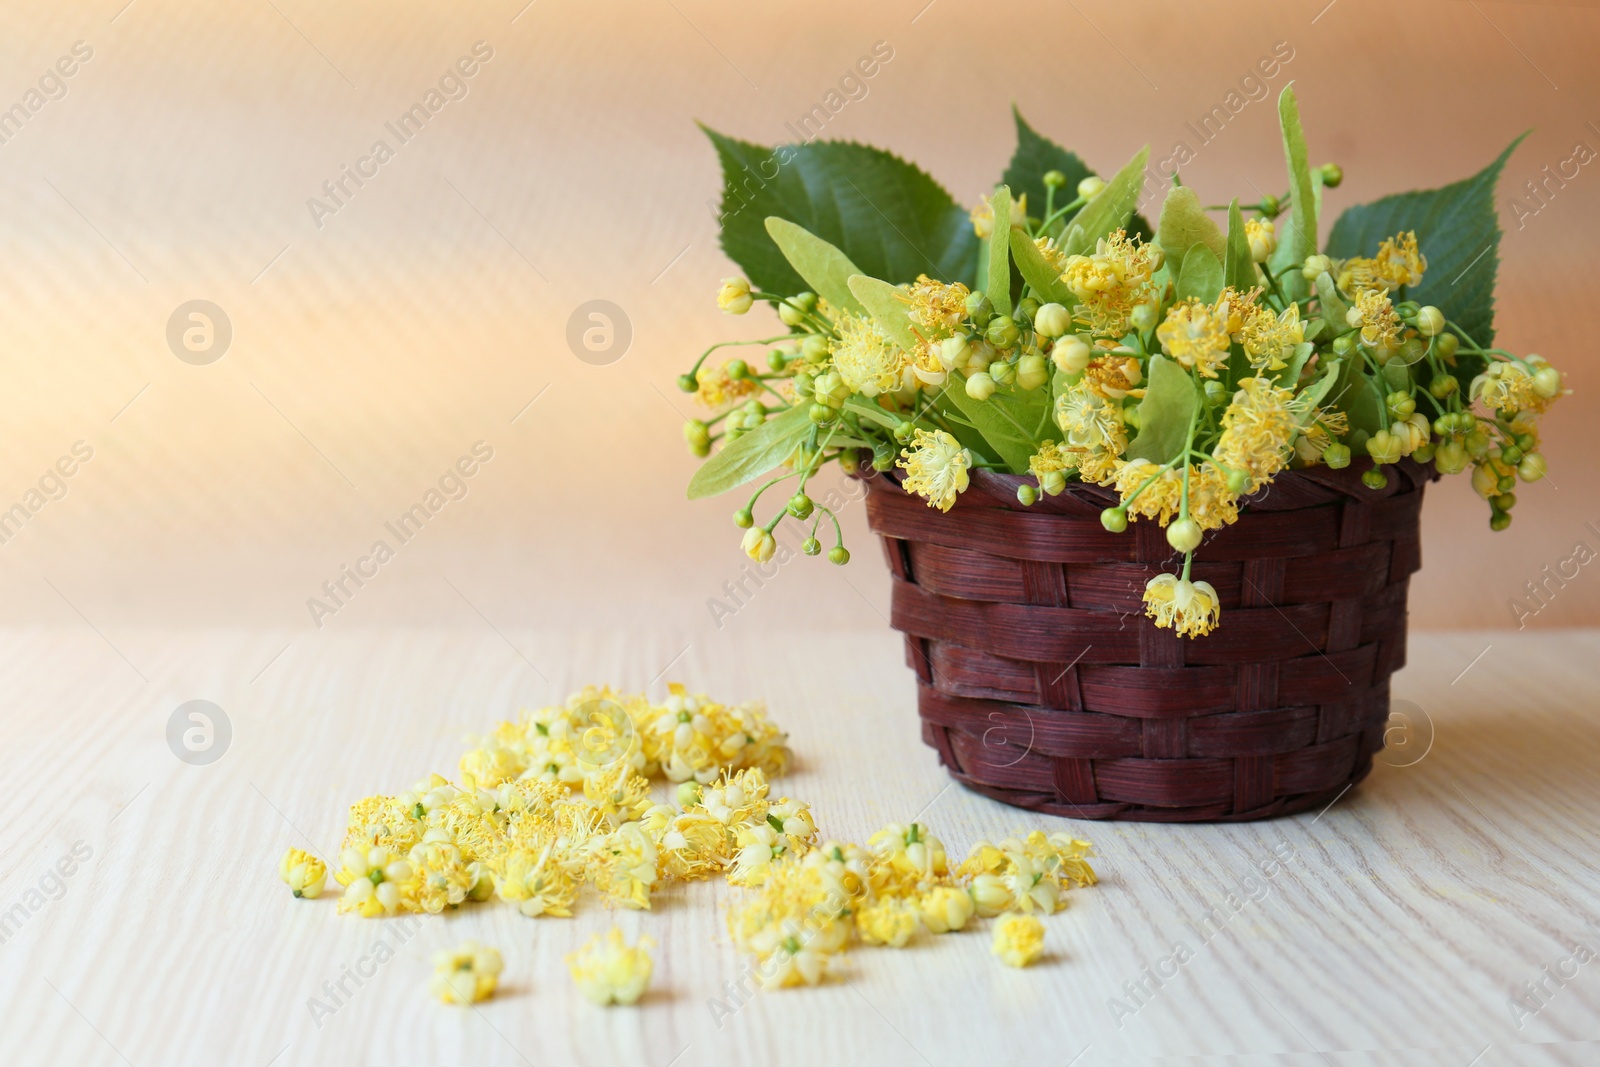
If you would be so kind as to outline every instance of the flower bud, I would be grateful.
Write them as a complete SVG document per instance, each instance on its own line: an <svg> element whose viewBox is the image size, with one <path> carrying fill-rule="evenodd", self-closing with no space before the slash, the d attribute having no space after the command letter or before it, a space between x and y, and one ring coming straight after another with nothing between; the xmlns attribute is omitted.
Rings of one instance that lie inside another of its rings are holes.
<svg viewBox="0 0 1600 1067"><path fill-rule="evenodd" d="M728 314L741 315L747 313L753 302L749 282L741 276L724 278L717 295L717 302L722 311Z"/></svg>
<svg viewBox="0 0 1600 1067"><path fill-rule="evenodd" d="M828 556L829 561L836 565L844 565L848 563L850 558L850 553L841 545L834 548L829 551Z"/></svg>
<svg viewBox="0 0 1600 1067"><path fill-rule="evenodd" d="M1423 464L1430 462L1434 458L1435 445L1431 442L1419 446L1412 451L1411 456L1417 462Z"/></svg>
<svg viewBox="0 0 1600 1067"><path fill-rule="evenodd" d="M1193 552L1203 541L1203 532L1198 523L1192 519L1178 519L1166 527L1166 535L1169 545L1178 552L1186 553Z"/></svg>
<svg viewBox="0 0 1600 1067"><path fill-rule="evenodd" d="M1248 489L1250 480L1249 472L1237 468L1229 470L1226 483L1228 490L1236 496L1242 494Z"/></svg>
<svg viewBox="0 0 1600 1067"><path fill-rule="evenodd" d="M733 517L734 524L739 528L748 529L753 525L753 516L750 509L746 508L736 511Z"/></svg>
<svg viewBox="0 0 1600 1067"><path fill-rule="evenodd" d="M1491 467L1487 464L1476 464L1469 479L1473 490L1487 500L1498 492L1498 478Z"/></svg>
<svg viewBox="0 0 1600 1067"><path fill-rule="evenodd" d="M1453 375L1443 374L1434 377L1430 383L1429 388L1431 395L1438 399L1444 399L1456 392L1459 388L1459 382Z"/></svg>
<svg viewBox="0 0 1600 1067"><path fill-rule="evenodd" d="M745 360L736 358L727 362L724 369L730 379L734 381L741 381L749 378L749 367Z"/></svg>
<svg viewBox="0 0 1600 1067"><path fill-rule="evenodd" d="M882 442L875 446L873 451L872 466L875 471L883 472L893 469L898 451L893 445L887 442Z"/></svg>
<svg viewBox="0 0 1600 1067"><path fill-rule="evenodd" d="M1355 347L1357 340L1357 333L1347 333L1335 337L1332 343L1332 347L1335 354L1342 356L1348 355ZM1350 318L1347 313L1347 323Z"/></svg>
<svg viewBox="0 0 1600 1067"><path fill-rule="evenodd" d="M1054 343L1051 354L1052 359L1058 369L1067 374L1081 373L1093 359L1093 352L1089 345L1076 335L1062 337Z"/></svg>
<svg viewBox="0 0 1600 1067"><path fill-rule="evenodd" d="M1434 340L1435 351L1443 359L1449 360L1454 357L1459 347L1459 338L1453 333L1441 333Z"/></svg>
<svg viewBox="0 0 1600 1067"><path fill-rule="evenodd" d="M1329 256L1319 254L1308 257L1304 262L1301 269L1302 276L1309 281L1314 281L1323 273L1332 271L1332 262Z"/></svg>
<svg viewBox="0 0 1600 1067"><path fill-rule="evenodd" d="M988 323L994 312L993 306L986 294L980 291L969 292L965 305L968 318L979 328L984 328Z"/></svg>
<svg viewBox="0 0 1600 1067"><path fill-rule="evenodd" d="M1470 457L1474 460L1482 459L1488 452L1491 442L1487 433L1480 429L1475 428L1466 434L1462 441L1463 446Z"/></svg>
<svg viewBox="0 0 1600 1067"><path fill-rule="evenodd" d="M1099 176L1091 175L1079 181L1076 191L1079 197L1086 200L1091 199L1104 189L1106 183Z"/></svg>
<svg viewBox="0 0 1600 1067"><path fill-rule="evenodd" d="M752 560L762 563L769 561L775 553L776 543L772 534L763 527L753 526L746 533L742 541L742 549Z"/></svg>
<svg viewBox="0 0 1600 1067"><path fill-rule="evenodd" d="M1386 405L1392 418L1398 420L1408 419L1414 412L1416 408L1415 400L1409 393L1398 391L1387 394Z"/></svg>
<svg viewBox="0 0 1600 1067"><path fill-rule="evenodd" d="M991 319L985 333L985 339L999 349L1006 349L1015 344L1019 334L1018 329L1013 319L1006 315L1000 315Z"/></svg>
<svg viewBox="0 0 1600 1067"><path fill-rule="evenodd" d="M1547 364L1538 368L1532 376L1532 386L1536 395L1544 399L1550 399L1560 394L1562 387L1562 380L1561 373L1555 368Z"/></svg>
<svg viewBox="0 0 1600 1067"><path fill-rule="evenodd" d="M1380 490L1388 486L1388 479L1385 473L1379 468L1374 468L1364 472L1361 477L1362 482L1368 487L1375 490Z"/></svg>
<svg viewBox="0 0 1600 1067"><path fill-rule="evenodd" d="M1281 201L1275 195L1267 194L1262 197L1258 204L1259 211L1268 217L1276 217L1282 209Z"/></svg>
<svg viewBox="0 0 1600 1067"><path fill-rule="evenodd" d="M1044 174L1042 178L1043 183L1047 188L1054 189L1058 189L1062 187L1066 184L1066 176L1060 170L1052 169Z"/></svg>
<svg viewBox="0 0 1600 1067"><path fill-rule="evenodd" d="M813 513L814 505L808 495L801 491L793 495L787 505L788 512L796 518L802 520L808 517Z"/></svg>
<svg viewBox="0 0 1600 1067"><path fill-rule="evenodd" d="M1341 469L1348 466L1351 460L1351 451L1349 447L1342 443L1335 442L1327 447L1322 454L1323 462L1332 469Z"/></svg>
<svg viewBox="0 0 1600 1067"><path fill-rule="evenodd" d="M793 304L791 298L780 302L777 306L778 316L785 325L792 327L798 327L807 320L805 312Z"/></svg>
<svg viewBox="0 0 1600 1067"><path fill-rule="evenodd" d="M996 383L988 372L977 372L966 378L965 387L968 396L979 401L984 401L990 398L996 390Z"/></svg>
<svg viewBox="0 0 1600 1067"><path fill-rule="evenodd" d="M990 378L998 385L1009 384L1014 381L1016 374L1016 367L1011 363L1004 360L997 360L990 364L987 371Z"/></svg>
<svg viewBox="0 0 1600 1067"><path fill-rule="evenodd" d="M1497 532L1505 530L1511 523L1511 514L1504 512L1496 511L1491 514L1490 526L1492 530Z"/></svg>
<svg viewBox="0 0 1600 1067"><path fill-rule="evenodd" d="M1531 452L1526 455L1518 466L1517 471L1518 476L1525 482L1533 482L1542 479L1547 474L1547 464L1541 453Z"/></svg>
<svg viewBox="0 0 1600 1067"><path fill-rule="evenodd" d="M808 537L802 542L801 549L806 556L818 556L821 552L821 543L816 537Z"/></svg>
<svg viewBox="0 0 1600 1067"><path fill-rule="evenodd" d="M1072 320L1070 312L1061 304L1052 302L1040 306L1033 319L1035 330L1042 336L1053 339L1061 337L1072 328Z"/></svg>
<svg viewBox="0 0 1600 1067"><path fill-rule="evenodd" d="M1444 314L1439 308L1430 305L1421 307L1418 311L1416 323L1418 331L1425 337L1434 337L1441 333L1444 328L1445 322Z"/></svg>
<svg viewBox="0 0 1600 1067"><path fill-rule="evenodd" d="M1342 169L1337 163L1327 163L1318 168L1325 188L1336 188L1341 184L1344 176Z"/></svg>
<svg viewBox="0 0 1600 1067"><path fill-rule="evenodd" d="M825 425L832 422L836 416L834 409L825 403L812 403L809 408L808 414L811 421L819 425Z"/></svg>
<svg viewBox="0 0 1600 1067"><path fill-rule="evenodd" d="M1033 486L1022 484L1018 486L1016 495L1019 502L1025 506L1030 506L1037 501L1039 494L1038 490Z"/></svg>
<svg viewBox="0 0 1600 1067"><path fill-rule="evenodd" d="M1370 436L1367 443L1367 452L1376 465L1392 464L1398 462L1401 455L1401 442L1397 435L1388 430L1379 429Z"/></svg>
<svg viewBox="0 0 1600 1067"><path fill-rule="evenodd" d="M1119 533L1123 532L1127 529L1128 523L1126 509L1118 507L1104 509L1101 513L1100 518L1103 526L1108 532Z"/></svg>
<svg viewBox="0 0 1600 1067"><path fill-rule="evenodd" d="M1047 496L1055 496L1064 491L1066 484L1066 473L1062 471L1051 471L1041 475L1039 479L1040 487Z"/></svg>
<svg viewBox="0 0 1600 1067"><path fill-rule="evenodd" d="M1516 497L1514 493L1509 492L1505 492L1494 496L1491 502L1496 509L1507 512L1511 511L1514 507L1516 503Z"/></svg>
<svg viewBox="0 0 1600 1067"><path fill-rule="evenodd" d="M1018 362L1016 369L1016 383L1018 388L1024 390L1032 390L1045 383L1049 378L1049 372L1044 356L1037 354L1029 354L1022 357Z"/></svg>
<svg viewBox="0 0 1600 1067"><path fill-rule="evenodd" d="M812 334L805 337L800 343L800 353L808 362L818 363L826 359L829 354L829 339L821 334Z"/></svg>
<svg viewBox="0 0 1600 1067"><path fill-rule="evenodd" d="M1258 263L1265 263L1277 249L1277 240L1274 223L1269 219L1253 220L1246 227L1247 241L1252 259Z"/></svg>
<svg viewBox="0 0 1600 1067"><path fill-rule="evenodd" d="M681 391L687 393L693 393L697 391L698 387L698 383L694 375L685 373L680 375L677 380L677 384Z"/></svg>
<svg viewBox="0 0 1600 1067"><path fill-rule="evenodd" d="M1516 487L1517 478L1515 474L1499 477L1496 487L1497 491L1501 493L1511 492Z"/></svg>
<svg viewBox="0 0 1600 1067"><path fill-rule="evenodd" d="M1130 315L1130 322L1135 329L1141 332L1148 332L1156 327L1158 315L1158 310L1154 305L1147 303L1141 303L1132 307Z"/></svg>
<svg viewBox="0 0 1600 1067"><path fill-rule="evenodd" d="M1525 456L1522 451L1514 445L1507 445L1502 448L1500 455L1501 461L1511 466L1515 466L1519 464Z"/></svg>
<svg viewBox="0 0 1600 1067"><path fill-rule="evenodd" d="M704 422L699 420L690 420L683 426L683 434L692 454L696 456L703 457L709 454L711 443L708 428Z"/></svg>
<svg viewBox="0 0 1600 1067"><path fill-rule="evenodd" d="M1442 474L1457 474L1465 469L1469 460L1466 448L1459 442L1454 440L1448 440L1439 445L1435 453L1435 465Z"/></svg>

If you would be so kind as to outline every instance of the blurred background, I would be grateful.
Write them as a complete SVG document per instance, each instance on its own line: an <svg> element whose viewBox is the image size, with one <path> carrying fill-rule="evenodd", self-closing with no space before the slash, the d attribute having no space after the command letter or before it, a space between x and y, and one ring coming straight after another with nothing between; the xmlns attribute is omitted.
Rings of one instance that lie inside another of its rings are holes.
<svg viewBox="0 0 1600 1067"><path fill-rule="evenodd" d="M380 624L534 626L706 635L730 628L882 627L888 581L858 504L845 507L850 567L796 558L760 584L748 578L728 500L687 502L682 420L694 412L673 381L710 342L768 332L768 322L722 317L712 297L730 266L717 245L718 164L696 121L758 143L794 140L802 116L824 137L872 142L919 162L965 204L988 191L1011 153L1013 101L1037 128L1109 173L1147 141L1161 160L1182 143L1195 153L1182 175L1209 202L1286 188L1273 105L1250 94L1295 80L1313 156L1346 169L1325 210L1470 175L1531 127L1503 175L1499 343L1550 357L1576 392L1547 421L1548 482L1523 488L1511 530L1494 536L1464 477L1429 490L1423 570L1412 586L1413 624L1423 628L1516 626L1511 600L1585 544L1600 550L1600 478L1588 432L1600 415L1593 253L1600 208L1600 72L1593 61L1600 15L1591 5L1467 2L1065 3L1041 26L1039 4L919 1L729 5L690 0L475 0L447 5L284 0L12 2L0 46L0 184L8 211L0 252L1 510L22 503L28 518L0 529L0 621L94 627L138 659L140 627L249 624L315 638L320 629ZM1530 617L1531 627L1596 623L1600 580L1583 568ZM444 505L404 542L388 529L477 447L472 477L445 481ZM568 341L597 299L615 305L600 353ZM1195 127L1233 92L1246 103L1205 141ZM214 334L185 336L190 301L210 301ZM370 576L333 601L323 587L358 565ZM876 75L840 86L862 57L877 53ZM381 539L394 558L361 564Z"/></svg>

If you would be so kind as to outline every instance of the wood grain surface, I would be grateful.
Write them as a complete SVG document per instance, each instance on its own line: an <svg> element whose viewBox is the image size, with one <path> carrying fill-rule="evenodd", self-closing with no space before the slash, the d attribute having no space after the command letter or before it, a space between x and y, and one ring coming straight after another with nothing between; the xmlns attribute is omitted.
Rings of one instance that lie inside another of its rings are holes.
<svg viewBox="0 0 1600 1067"><path fill-rule="evenodd" d="M1166 1063L1468 1066L1593 1063L1600 1032L1600 963L1572 960L1574 946L1600 947L1597 860L1600 633L1415 635L1409 665L1399 676L1390 762L1324 812L1238 826L1105 825L1026 815L951 786L918 738L913 679L888 628L777 643L744 633L712 642L479 626L327 632L312 640L270 631L139 631L110 643L86 626L0 633L0 672L17 713L4 720L0 756L9 801L0 862L0 910L45 894L0 947L0 1064L161 1064L783 1064ZM977 839L1037 825L1093 838L1103 880L1047 922L1047 959L1020 973L989 956L987 929L850 953L834 983L734 1000L743 962L727 941L721 907L730 890L706 883L663 892L651 913L612 913L585 896L573 920L523 918L507 905L483 905L406 926L336 915L334 900L294 901L276 875L277 858L292 844L332 855L349 801L453 768L463 735L592 679L642 687L662 672L719 695L767 699L800 757L783 790L812 801L823 833L860 840L886 821L925 820L959 854ZM612 922L660 941L653 988L638 1009L598 1009L577 997L560 957ZM441 1007L426 994L430 952L471 936L498 946L507 960L504 990L477 1010ZM230 718L233 741L217 763L191 767L173 757L162 732L179 702L212 699ZM351 968L373 971L331 1016L315 1020L307 1002ZM75 847L90 854L56 890L49 871ZM1512 1008L1524 982L1543 982L1542 1001ZM361 964L382 939L397 950L384 966Z"/></svg>

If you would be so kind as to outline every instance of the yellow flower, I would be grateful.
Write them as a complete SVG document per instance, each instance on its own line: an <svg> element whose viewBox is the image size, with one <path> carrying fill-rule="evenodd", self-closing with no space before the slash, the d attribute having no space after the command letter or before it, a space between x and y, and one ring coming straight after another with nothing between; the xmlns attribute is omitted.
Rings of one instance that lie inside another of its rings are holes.
<svg viewBox="0 0 1600 1067"><path fill-rule="evenodd" d="M741 548L750 559L759 563L764 563L772 559L776 551L776 542L772 532L760 526L752 526L742 538Z"/></svg>
<svg viewBox="0 0 1600 1067"><path fill-rule="evenodd" d="M408 804L399 796L374 795L364 798L351 806L348 819L348 825L341 851L353 848L364 850L376 847L384 847L401 856L420 840L425 827L422 821L426 813L415 801ZM350 884L345 871L336 872L336 880L342 885Z"/></svg>
<svg viewBox="0 0 1600 1067"><path fill-rule="evenodd" d="M1276 315L1267 307L1251 307L1240 328L1235 333L1249 360L1255 368L1275 371L1285 367L1287 358L1293 354L1295 347L1304 341L1305 325L1299 317L1299 304L1291 303L1284 311Z"/></svg>
<svg viewBox="0 0 1600 1067"><path fill-rule="evenodd" d="M1401 322L1385 289L1360 289L1355 298L1355 304L1347 312L1347 322L1350 326L1360 328L1360 339L1368 348L1390 350L1398 347Z"/></svg>
<svg viewBox="0 0 1600 1067"><path fill-rule="evenodd" d="M595 841L590 875L608 905L645 910L651 908L650 893L658 878L658 848L637 822L629 822Z"/></svg>
<svg viewBox="0 0 1600 1067"><path fill-rule="evenodd" d="M1042 922L1035 916L1011 913L1000 916L994 926L992 952L1006 965L1019 968L1027 966L1039 960L1043 950L1044 930Z"/></svg>
<svg viewBox="0 0 1600 1067"><path fill-rule="evenodd" d="M457 949L437 952L433 957L434 971L429 990L445 1004L468 1004L488 998L496 989L499 976L503 969L503 959L496 949L482 945L476 941L465 941Z"/></svg>
<svg viewBox="0 0 1600 1067"><path fill-rule="evenodd" d="M1277 243L1274 220L1262 218L1250 218L1245 221L1245 234L1252 258L1257 263L1265 263L1276 249Z"/></svg>
<svg viewBox="0 0 1600 1067"><path fill-rule="evenodd" d="M994 873L984 873L973 876L970 886L970 891L977 914L984 917L992 917L1006 911L1015 906L1015 898L1010 887L1001 875Z"/></svg>
<svg viewBox="0 0 1600 1067"><path fill-rule="evenodd" d="M412 875L407 888L407 896L414 900L420 910L434 914L462 903L476 882L462 858L460 850L446 838L441 831L430 830L421 842L410 851L409 859Z"/></svg>
<svg viewBox="0 0 1600 1067"><path fill-rule="evenodd" d="M760 958L755 972L758 983L767 988L779 988L803 985L818 985L826 975L830 954L811 944L802 942L798 935L790 935L782 940L774 951Z"/></svg>
<svg viewBox="0 0 1600 1067"><path fill-rule="evenodd" d="M929 833L926 827L918 823L907 824L889 824L868 839L868 846L898 871L919 880L929 880L947 873L947 858L943 843Z"/></svg>
<svg viewBox="0 0 1600 1067"><path fill-rule="evenodd" d="M1161 264L1160 246L1147 245L1119 230L1097 242L1095 254L1068 256L1061 278L1078 300L1073 314L1095 334L1104 337L1119 338L1128 332L1129 316L1134 305L1148 301L1155 293L1150 279Z"/></svg>
<svg viewBox="0 0 1600 1067"><path fill-rule="evenodd" d="M1427 261L1420 253L1414 232L1408 231L1382 241L1376 257L1370 259L1358 257L1346 261L1340 274L1339 285L1348 292L1377 288L1393 292L1404 286L1414 286L1420 283L1427 266Z"/></svg>
<svg viewBox="0 0 1600 1067"><path fill-rule="evenodd" d="M918 280L899 298L911 304L907 315L925 341L947 336L959 326L967 316L966 303L970 290L960 282L946 284L920 274Z"/></svg>
<svg viewBox="0 0 1600 1067"><path fill-rule="evenodd" d="M1191 467L1189 494L1190 517L1198 523L1203 530L1217 529L1235 522L1238 518L1238 497L1228 488L1228 476L1208 460L1197 467Z"/></svg>
<svg viewBox="0 0 1600 1067"><path fill-rule="evenodd" d="M1430 422L1422 412L1415 412L1405 420L1396 420L1391 424L1390 431L1399 439L1400 453L1403 456L1409 455L1414 451L1428 442L1430 435Z"/></svg>
<svg viewBox="0 0 1600 1067"><path fill-rule="evenodd" d="M586 998L599 1005L632 1005L639 1000L649 983L653 969L653 962L648 950L655 942L647 936L641 936L634 946L627 946L621 929L613 927L603 940L595 934L583 948L565 957L575 983Z"/></svg>
<svg viewBox="0 0 1600 1067"><path fill-rule="evenodd" d="M950 510L960 493L968 488L971 455L952 435L943 430L929 431L917 429L908 447L902 453L896 465L907 471L902 485L907 492L923 496L931 507L937 507L942 511Z"/></svg>
<svg viewBox="0 0 1600 1067"><path fill-rule="evenodd" d="M1472 380L1468 394L1474 401L1480 401L1491 410L1510 414L1524 410L1541 411L1547 404L1534 391L1534 378L1523 365L1517 362L1496 360L1489 363L1483 372Z"/></svg>
<svg viewBox="0 0 1600 1067"><path fill-rule="evenodd" d="M920 924L920 908L914 901L884 898L861 908L856 912L857 929L863 940L870 944L879 944L895 948L904 947L916 932Z"/></svg>
<svg viewBox="0 0 1600 1067"><path fill-rule="evenodd" d="M1222 418L1223 431L1213 452L1215 462L1226 469L1246 471L1250 477L1246 494L1257 490L1287 465L1292 453L1291 444L1299 426L1299 419L1292 405L1294 394L1291 388L1281 387L1267 377L1243 378Z"/></svg>
<svg viewBox="0 0 1600 1067"><path fill-rule="evenodd" d="M719 409L731 404L745 400L759 391L759 384L752 378L733 380L723 365L703 365L696 373L697 389L695 396L698 403L709 409Z"/></svg>
<svg viewBox="0 0 1600 1067"><path fill-rule="evenodd" d="M921 896L919 903L922 922L934 934L961 930L975 912L974 898L965 890L954 886L942 885L933 888Z"/></svg>
<svg viewBox="0 0 1600 1067"><path fill-rule="evenodd" d="M1123 412L1120 400L1108 399L1094 388L1093 380L1085 377L1057 396L1055 408L1055 419L1065 435L1065 443L1076 450L1109 449L1123 429Z"/></svg>
<svg viewBox="0 0 1600 1067"><path fill-rule="evenodd" d="M1148 581L1143 598L1146 606L1145 613L1156 621L1158 627L1175 629L1178 635L1192 637L1203 636L1215 629L1220 617L1220 605L1215 589L1207 582L1181 579L1172 574L1162 573Z"/></svg>
<svg viewBox="0 0 1600 1067"><path fill-rule="evenodd" d="M870 398L900 388L908 363L908 355L892 343L874 321L839 309L834 320L838 337L830 345L833 366L845 385L852 391Z"/></svg>
<svg viewBox="0 0 1600 1067"><path fill-rule="evenodd" d="M1064 452L1057 442L1046 440L1029 460L1028 473L1035 477L1042 491L1051 496L1061 493L1066 485L1066 472L1076 466L1078 456L1072 452Z"/></svg>
<svg viewBox="0 0 1600 1067"><path fill-rule="evenodd" d="M320 895L325 883L327 872L325 864L313 854L297 849L288 849L280 863L280 876L289 885L294 897L315 898Z"/></svg>
<svg viewBox="0 0 1600 1067"><path fill-rule="evenodd" d="M346 886L339 903L339 912L354 911L367 918L413 910L415 902L410 896L411 866L406 860L398 857L382 846L365 850L358 848L345 849L341 856L343 868L337 879Z"/></svg>
<svg viewBox="0 0 1600 1067"><path fill-rule="evenodd" d="M1165 526L1179 512L1183 495L1182 472L1169 468L1163 471L1160 465L1146 459L1136 459L1129 461L1119 461L1115 469L1113 484L1131 518L1142 516L1155 519Z"/></svg>
<svg viewBox="0 0 1600 1067"><path fill-rule="evenodd" d="M975 235L981 239L987 240L993 232L995 218L992 204L989 199L985 198L972 208L969 214ZM1025 227L1027 212L1025 192L1020 198L1012 197L1010 216L1012 228Z"/></svg>
<svg viewBox="0 0 1600 1067"><path fill-rule="evenodd" d="M498 864L495 881L497 894L502 901L515 904L522 914L529 917L541 916L570 917L577 890L576 881L555 856L555 845L552 841L546 844L542 852L519 848L509 851Z"/></svg>
<svg viewBox="0 0 1600 1067"><path fill-rule="evenodd" d="M728 277L723 280L717 296L718 306L727 314L742 315L750 309L753 301L749 282L742 277Z"/></svg>
<svg viewBox="0 0 1600 1067"><path fill-rule="evenodd" d="M1156 329L1157 337L1164 351L1186 369L1196 369L1203 377L1214 378L1227 361L1231 340L1228 329L1227 307L1208 305L1191 296L1170 308L1163 323Z"/></svg>

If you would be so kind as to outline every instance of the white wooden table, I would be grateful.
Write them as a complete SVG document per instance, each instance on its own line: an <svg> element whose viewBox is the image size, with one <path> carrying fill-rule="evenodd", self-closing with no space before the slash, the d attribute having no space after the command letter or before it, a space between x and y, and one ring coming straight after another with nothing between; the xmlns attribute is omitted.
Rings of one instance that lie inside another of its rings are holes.
<svg viewBox="0 0 1600 1067"><path fill-rule="evenodd" d="M1432 748L1411 766L1384 766L1325 812L1256 825L1179 827L1078 823L1029 816L951 787L917 736L912 679L888 630L797 638L732 633L690 644L668 673L726 699L764 698L789 731L800 762L783 790L811 800L824 834L861 840L885 821L924 820L960 855L974 839L1032 826L1064 827L1096 841L1102 882L1047 922L1047 960L1019 973L992 960L986 930L849 953L839 980L815 989L730 997L743 963L724 935L724 886L703 883L661 894L651 913L614 913L586 898L574 920L530 920L499 904L429 919L344 1000L334 1015L315 1021L307 1003L398 932L394 924L337 916L333 897L295 902L275 874L278 856L291 844L334 855L349 802L369 792L404 788L431 769L452 773L464 734L593 679L641 687L687 643L669 633L643 639L517 630L329 630L278 655L292 635L243 631L118 633L116 647L84 627L0 631L5 707L0 749L7 817L0 831L0 914L13 917L0 952L0 1064L630 1064L1108 1064L1145 1063L1434 1065L1591 1064L1600 1056L1600 961L1574 959L1574 945L1600 950L1600 708L1600 633L1416 635L1396 692L1432 720ZM577 997L560 958L613 921L659 941L654 986L639 1008L600 1010ZM508 964L502 993L476 1010L441 1007L426 994L431 952L472 936L500 947ZM232 721L230 749L208 767L180 763L164 741L171 710L193 697L216 701ZM64 880L50 872L75 846L89 856ZM1540 981L1545 989L1518 1012L1511 998ZM1414 760L1430 732L1419 725L1408 741ZM1265 879L1274 851L1290 859Z"/></svg>

